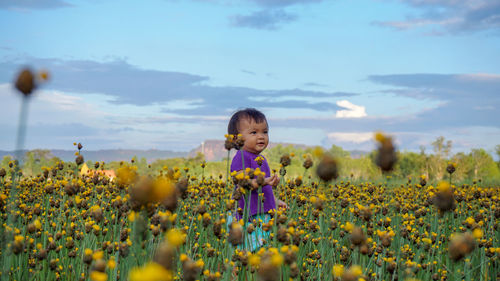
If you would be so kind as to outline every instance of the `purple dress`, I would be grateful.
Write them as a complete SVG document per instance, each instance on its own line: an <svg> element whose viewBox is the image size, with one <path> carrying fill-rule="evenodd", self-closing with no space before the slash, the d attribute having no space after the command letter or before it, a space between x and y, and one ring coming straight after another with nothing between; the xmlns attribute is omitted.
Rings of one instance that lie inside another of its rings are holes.
<svg viewBox="0 0 500 281"><path fill-rule="evenodd" d="M260 155L254 154L243 150L239 150L233 158L231 165L231 172L235 171L239 171L248 168L254 169L258 168L265 173L266 178L271 176L270 169L266 159L262 156L264 159L260 168L255 159ZM262 187L262 194L265 199L263 204L263 210L258 210L259 206L258 197L258 189L251 192L250 199L250 207L249 218L257 214L263 213L267 213L269 210L276 209L276 204L271 185L266 185ZM238 205L243 211L245 207L245 196L241 196L243 197L238 201ZM241 215L237 212L235 216L238 220L241 219ZM244 167L243 169L242 156L242 152L244 156Z"/></svg>

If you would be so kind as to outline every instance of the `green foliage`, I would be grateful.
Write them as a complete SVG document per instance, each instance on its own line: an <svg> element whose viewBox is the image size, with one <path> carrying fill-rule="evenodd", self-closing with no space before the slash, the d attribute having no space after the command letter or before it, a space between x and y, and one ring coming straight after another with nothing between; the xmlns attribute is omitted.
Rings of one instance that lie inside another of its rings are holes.
<svg viewBox="0 0 500 281"><path fill-rule="evenodd" d="M43 168L52 167L57 163L61 162L60 158L56 157L48 150L38 149L26 152L23 161L23 173L28 176L34 176L42 173ZM8 170L9 166L9 163L15 159L11 156L8 155L3 158L1 162L0 167Z"/></svg>
<svg viewBox="0 0 500 281"><path fill-rule="evenodd" d="M426 154L422 147L419 153L407 151L397 151L398 160L393 171L388 175L395 179L405 180L409 178L417 178L424 174L430 181L437 181L450 178L445 168L450 161L457 164L456 170L452 177L458 181L470 182L481 179L500 183L500 162L495 162L492 156L485 149L472 149L469 153L459 152L450 156L452 145L451 141L446 141L442 136L432 143L434 153ZM205 168L200 167L205 158L203 154L199 153L193 158L173 158L156 160L150 163L144 158L133 157L131 164L136 166L140 175L155 175L167 168L186 168L194 174L202 174L207 177L212 176L216 177L225 176L227 161L230 163L232 157L219 161L206 163ZM340 180L373 180L377 181L386 179L374 162L377 153L375 150L361 156L351 157L350 153L339 146L334 145L326 151L333 155L338 160ZM302 176L314 176L315 165L306 172L302 165L305 156L311 157L314 163L318 163L320 159L314 156L314 147L299 147L278 145L264 151L263 154L269 162L271 170L280 170L280 157L286 154L293 155L291 165L287 167L287 176L293 177ZM34 150L26 153L24 163L23 172L27 175L36 175L41 173L43 167L51 167L62 160L51 154L49 150ZM104 169L117 170L120 166L120 162L114 161L105 164ZM11 156L5 156L0 165L7 170L9 162L13 160ZM87 161L88 168L94 169L94 161ZM496 152L500 158L500 145L496 145ZM73 166L64 168L72 170Z"/></svg>
<svg viewBox="0 0 500 281"><path fill-rule="evenodd" d="M495 148L495 152L497 156L498 159L497 164L499 168L500 166L500 144L498 145L496 145Z"/></svg>

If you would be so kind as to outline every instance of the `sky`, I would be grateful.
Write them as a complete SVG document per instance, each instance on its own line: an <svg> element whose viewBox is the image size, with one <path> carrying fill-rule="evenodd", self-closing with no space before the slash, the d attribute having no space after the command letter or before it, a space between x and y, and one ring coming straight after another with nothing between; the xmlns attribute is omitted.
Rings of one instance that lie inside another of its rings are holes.
<svg viewBox="0 0 500 281"><path fill-rule="evenodd" d="M0 150L14 150L22 96L12 85L21 69L28 67L36 72L46 70L50 73L50 80L39 87L29 99L25 148L73 149L73 142L81 142L87 150L112 149L151 149L188 151L208 139L224 139L229 118L237 109L256 107L268 117L270 141L329 147L334 144L350 150L370 150L374 148L373 133L380 130L393 137L400 150L432 152L432 142L440 135L452 141L454 152L483 148L492 153L500 138L500 0L156 0L0 0Z"/></svg>

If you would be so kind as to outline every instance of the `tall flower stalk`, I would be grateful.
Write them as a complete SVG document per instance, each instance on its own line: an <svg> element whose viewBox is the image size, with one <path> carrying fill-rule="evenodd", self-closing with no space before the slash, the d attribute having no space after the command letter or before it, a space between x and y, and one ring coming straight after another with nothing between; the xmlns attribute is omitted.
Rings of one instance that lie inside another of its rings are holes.
<svg viewBox="0 0 500 281"><path fill-rule="evenodd" d="M18 187L17 183L20 177L20 168L22 164L23 152L27 121L29 101L33 92L41 82L48 80L48 72L44 71L39 72L37 76L29 69L23 69L19 74L15 82L15 87L22 95L21 106L20 108L16 142L15 149L15 157L16 159L12 177L12 183L7 203L8 209L7 223L5 228L0 234L2 237L1 242L1 247L2 253L0 261L3 265L3 273L7 275L10 270L11 266L11 254L7 246L13 241L14 228L10 228L13 221L12 213L14 213L14 203L17 198Z"/></svg>

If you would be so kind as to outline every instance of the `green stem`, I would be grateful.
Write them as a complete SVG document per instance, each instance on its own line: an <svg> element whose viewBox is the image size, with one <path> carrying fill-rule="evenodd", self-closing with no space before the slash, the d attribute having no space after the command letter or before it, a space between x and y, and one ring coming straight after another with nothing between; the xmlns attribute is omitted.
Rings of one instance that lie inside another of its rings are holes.
<svg viewBox="0 0 500 281"><path fill-rule="evenodd" d="M230 150L228 150L226 162L226 189L229 185L229 164Z"/></svg>

